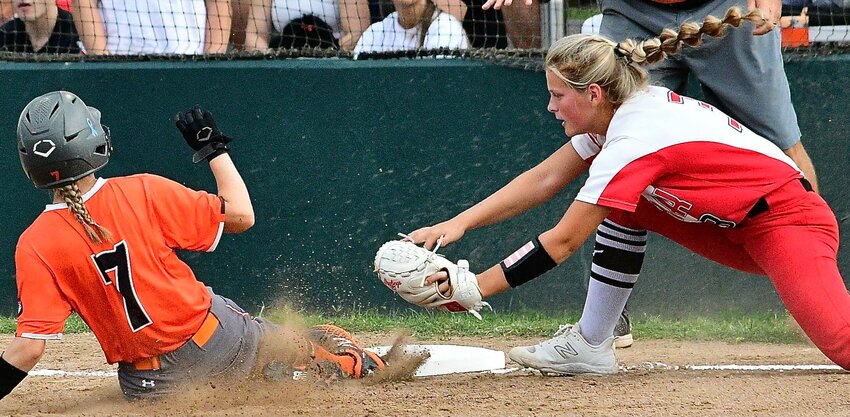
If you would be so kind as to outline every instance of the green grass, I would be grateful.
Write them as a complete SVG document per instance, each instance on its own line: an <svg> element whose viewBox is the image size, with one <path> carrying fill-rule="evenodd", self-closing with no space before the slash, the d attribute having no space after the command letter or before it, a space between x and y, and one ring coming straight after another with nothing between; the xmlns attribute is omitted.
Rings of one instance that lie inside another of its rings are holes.
<svg viewBox="0 0 850 417"><path fill-rule="evenodd" d="M292 314L290 310L281 309L264 312L263 316L275 322L282 323L295 317L297 321L309 325L321 323L334 323L355 333L376 332L390 332L400 329L407 329L418 339L438 339L456 336L479 337L527 337L532 338L549 336L558 329L559 324L576 321L577 315L548 315L536 313L496 314L484 312L484 320L480 321L467 314L450 314L416 310L396 312L380 312L371 310L325 314L307 314L300 312ZM698 316L670 319L653 316L636 315L632 317L634 334L641 340L658 339L690 341L722 341L735 343L752 342L779 343L805 343L805 339L788 326L788 316L784 314L746 314L724 313L712 317ZM79 333L88 331L87 327L78 316L74 315L67 321L65 333ZM0 318L0 333L9 334L14 332L15 325L14 318Z"/></svg>
<svg viewBox="0 0 850 417"><path fill-rule="evenodd" d="M570 7L566 9L567 19L574 20L584 20L593 16L601 12L598 7L583 8L581 7Z"/></svg>

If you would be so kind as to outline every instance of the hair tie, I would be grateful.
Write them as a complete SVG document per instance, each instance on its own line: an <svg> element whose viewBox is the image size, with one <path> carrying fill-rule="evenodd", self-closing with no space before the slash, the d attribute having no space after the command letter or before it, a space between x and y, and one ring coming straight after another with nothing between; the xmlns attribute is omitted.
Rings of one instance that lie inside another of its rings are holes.
<svg viewBox="0 0 850 417"><path fill-rule="evenodd" d="M615 45L613 49L614 49L614 53L615 55L618 59L622 59L626 64L631 64L632 62L630 55L625 53L620 49L619 45Z"/></svg>

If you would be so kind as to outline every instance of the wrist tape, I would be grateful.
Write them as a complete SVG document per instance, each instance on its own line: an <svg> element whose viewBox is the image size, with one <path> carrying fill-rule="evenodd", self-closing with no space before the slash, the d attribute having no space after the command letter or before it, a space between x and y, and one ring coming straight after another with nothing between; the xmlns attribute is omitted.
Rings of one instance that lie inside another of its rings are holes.
<svg viewBox="0 0 850 417"><path fill-rule="evenodd" d="M513 288L525 283L539 276L558 265L550 256L540 242L538 237L535 238L524 245L500 263L507 282Z"/></svg>
<svg viewBox="0 0 850 417"><path fill-rule="evenodd" d="M204 160L209 161L220 155L229 151L229 146L226 142L222 141L217 141L215 142L211 142L206 145L196 152L193 156L193 163L197 164L198 163Z"/></svg>
<svg viewBox="0 0 850 417"><path fill-rule="evenodd" d="M21 370L10 364L0 355L0 399L4 398L8 394L27 376L27 372Z"/></svg>

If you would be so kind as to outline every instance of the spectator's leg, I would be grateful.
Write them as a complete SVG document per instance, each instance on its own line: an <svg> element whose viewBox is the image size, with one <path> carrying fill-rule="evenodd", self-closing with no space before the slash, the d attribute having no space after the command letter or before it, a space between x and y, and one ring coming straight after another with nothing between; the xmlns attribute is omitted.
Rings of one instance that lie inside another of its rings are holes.
<svg viewBox="0 0 850 417"><path fill-rule="evenodd" d="M231 13L232 19L230 39L231 44L235 50L241 50L244 48L245 40L245 35L247 24L248 16L250 12L251 0L231 0Z"/></svg>
<svg viewBox="0 0 850 417"><path fill-rule="evenodd" d="M502 8L507 34L514 47L518 49L525 49L540 48L541 44L541 35L540 8L538 2L534 2L531 6L517 5Z"/></svg>

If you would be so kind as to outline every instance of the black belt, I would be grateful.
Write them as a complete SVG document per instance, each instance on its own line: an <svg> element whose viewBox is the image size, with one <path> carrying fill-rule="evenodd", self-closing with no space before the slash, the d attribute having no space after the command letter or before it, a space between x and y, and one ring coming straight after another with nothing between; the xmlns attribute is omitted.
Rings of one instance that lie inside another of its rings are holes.
<svg viewBox="0 0 850 417"><path fill-rule="evenodd" d="M751 218L768 211L769 207L767 202L765 198L761 197L746 215L747 218ZM808 192L812 192L813 188L811 184L808 180L804 178L800 178L799 180L804 189Z"/></svg>

